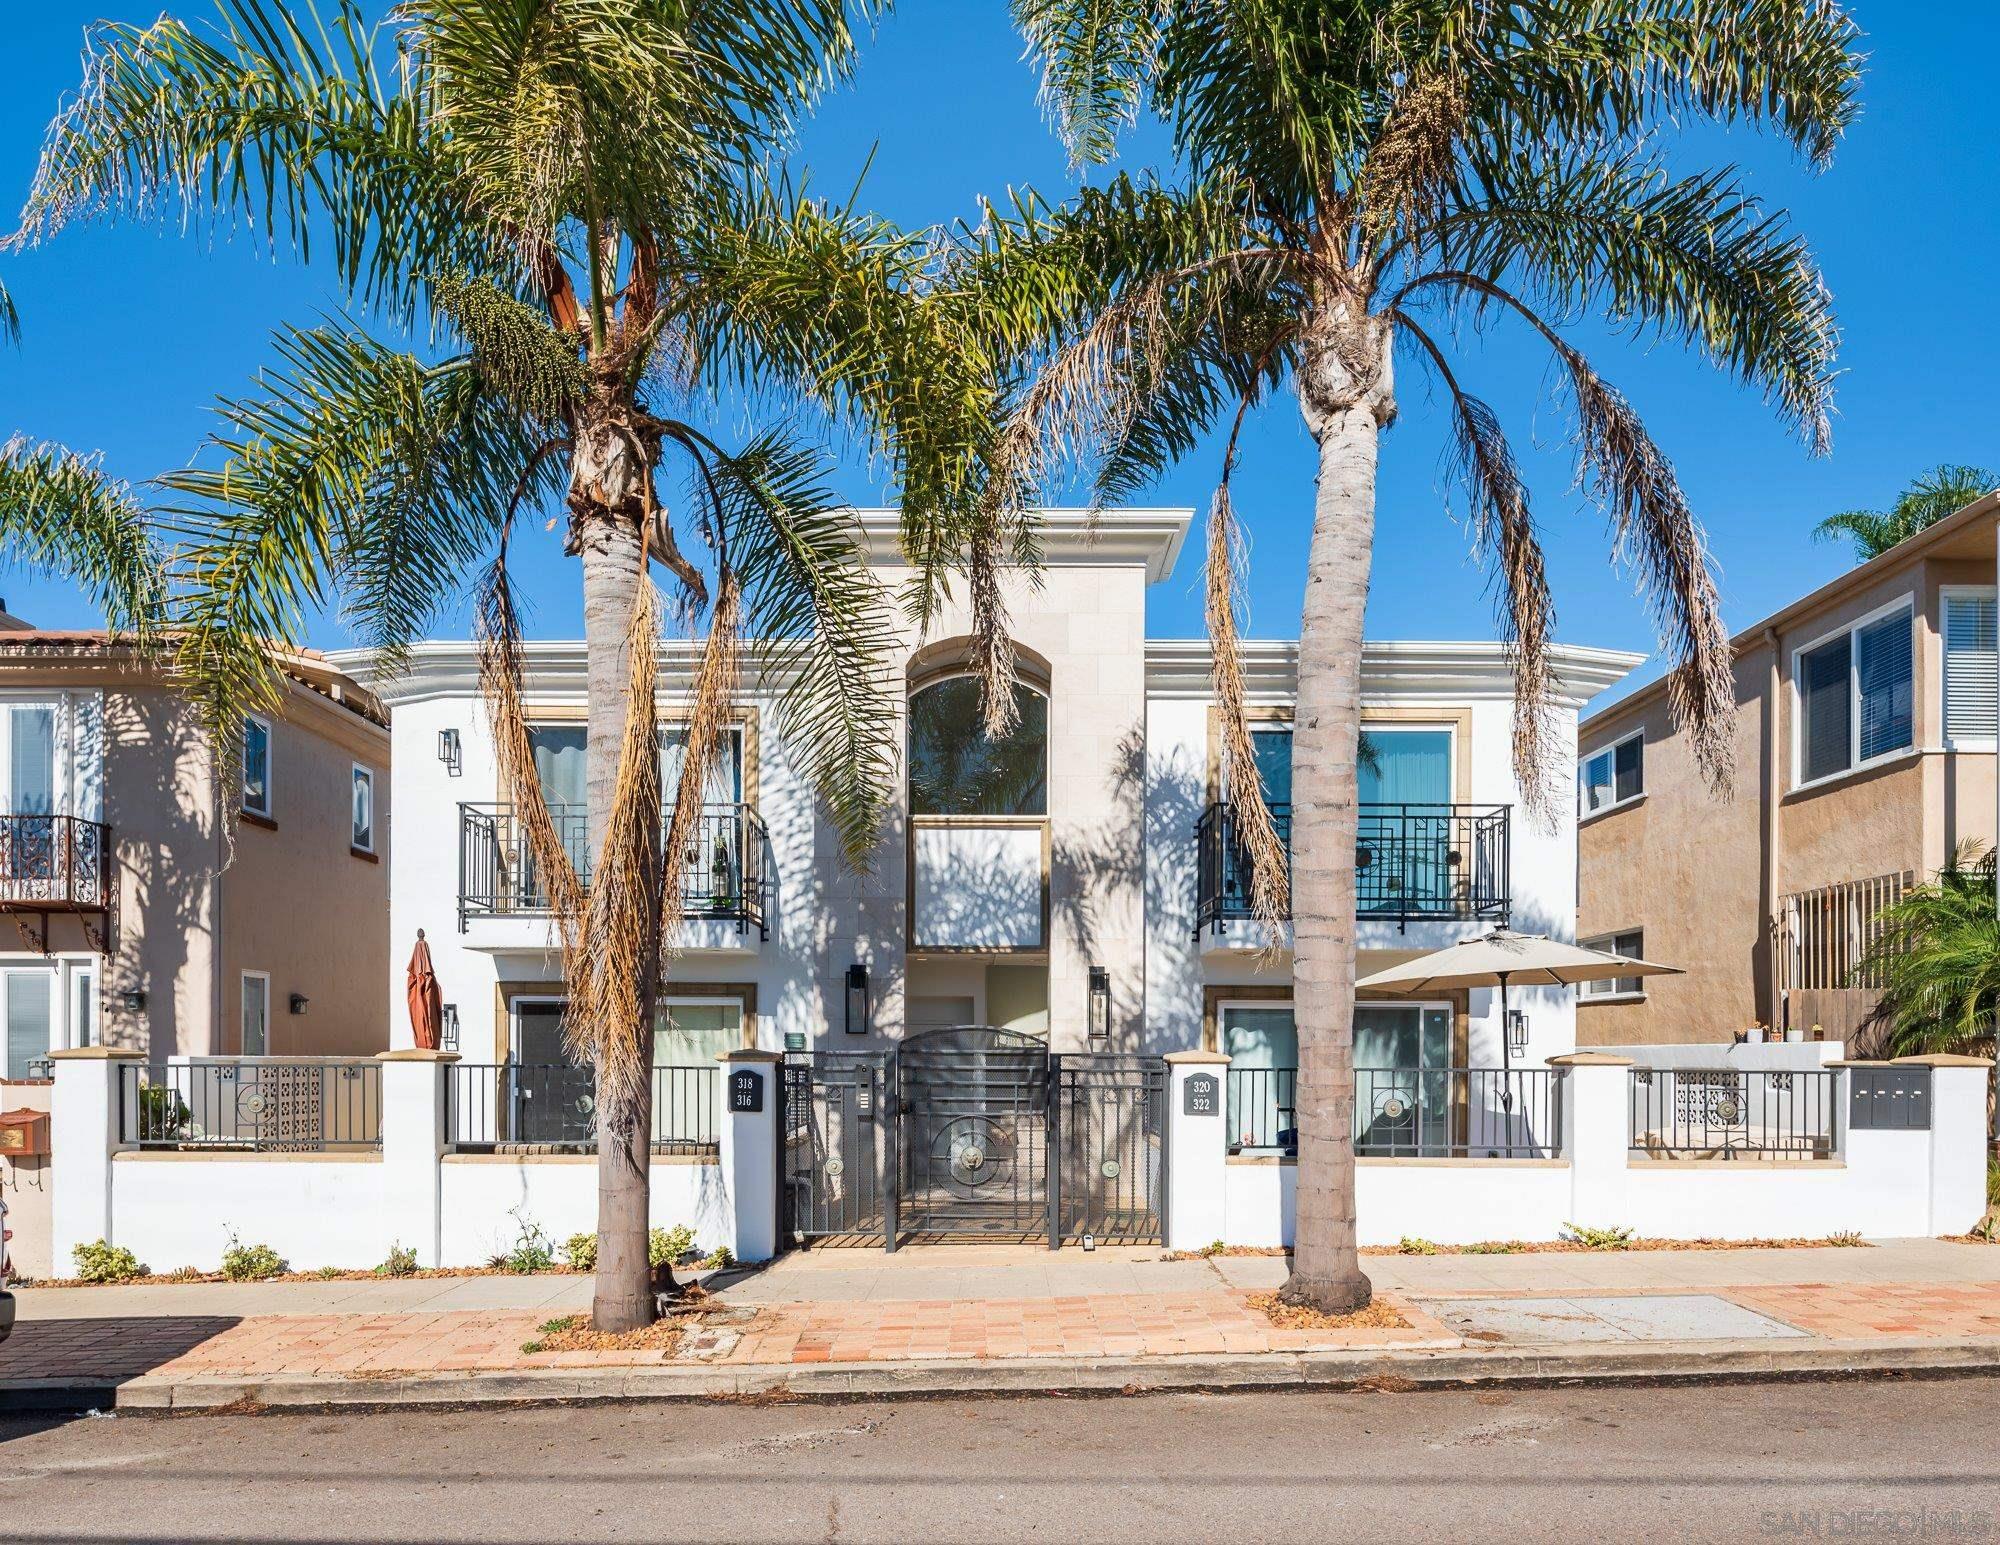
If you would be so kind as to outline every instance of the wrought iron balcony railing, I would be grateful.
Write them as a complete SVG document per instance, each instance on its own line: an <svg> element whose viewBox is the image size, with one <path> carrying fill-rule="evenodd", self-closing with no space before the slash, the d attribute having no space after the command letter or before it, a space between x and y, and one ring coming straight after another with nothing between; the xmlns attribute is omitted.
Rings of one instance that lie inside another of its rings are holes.
<svg viewBox="0 0 2000 1545"><path fill-rule="evenodd" d="M109 907L111 851L110 829L102 823L64 815L14 814L0 816L0 910L38 912L103 911Z"/></svg>
<svg viewBox="0 0 2000 1545"><path fill-rule="evenodd" d="M1490 920L1504 925L1510 912L1510 807L1442 804L1361 804L1355 858L1358 916L1399 922ZM1198 875L1196 931L1252 918L1250 857L1237 829L1232 805L1218 801L1203 813L1196 830ZM1291 806L1276 804L1271 811L1280 836L1290 850Z"/></svg>
<svg viewBox="0 0 2000 1545"><path fill-rule="evenodd" d="M734 921L741 932L755 926L761 938L768 937L768 837L763 823L746 804L706 805L693 833L672 869L679 871L681 909L687 919L710 918ZM460 931L472 916L547 915L552 906L524 825L511 804L460 804L459 871ZM589 836L586 810L580 805L551 805L550 814L563 848L586 886L589 880Z"/></svg>

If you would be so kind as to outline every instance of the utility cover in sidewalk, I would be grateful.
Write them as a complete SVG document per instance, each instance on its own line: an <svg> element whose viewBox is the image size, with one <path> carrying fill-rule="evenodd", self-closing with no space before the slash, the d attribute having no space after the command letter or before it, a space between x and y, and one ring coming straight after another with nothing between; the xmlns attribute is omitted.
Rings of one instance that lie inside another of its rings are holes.
<svg viewBox="0 0 2000 1545"><path fill-rule="evenodd" d="M1424 1300L1424 1307L1472 1341L1491 1343L1631 1342L1771 1338L1805 1335L1803 1331L1712 1294L1628 1296L1438 1299Z"/></svg>

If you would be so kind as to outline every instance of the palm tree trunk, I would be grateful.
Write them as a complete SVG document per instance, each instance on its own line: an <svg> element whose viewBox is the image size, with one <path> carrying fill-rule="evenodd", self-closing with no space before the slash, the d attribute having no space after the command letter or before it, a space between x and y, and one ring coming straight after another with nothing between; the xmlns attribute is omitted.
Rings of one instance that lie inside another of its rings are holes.
<svg viewBox="0 0 2000 1545"><path fill-rule="evenodd" d="M1355 1209L1353 1029L1358 805L1357 757L1363 624L1370 579L1379 427L1377 409L1367 401L1330 411L1306 411L1320 457L1302 622L1293 744L1292 901L1294 940L1293 992L1299 1054L1296 1095L1299 1144L1294 1254L1285 1299L1342 1314L1368 1302L1373 1289L1358 1264Z"/></svg>
<svg viewBox="0 0 2000 1545"><path fill-rule="evenodd" d="M627 718L631 663L627 639L639 587L645 580L640 536L633 523L605 515L580 522L586 652L587 732L586 769L589 836L593 865L601 873L602 847L618 792L620 762ZM593 1328L612 1333L644 1327L655 1319L648 1256L651 1077L643 1080L638 1110L609 1121L600 1107L598 1244L593 1305ZM652 971L641 994L641 1022L623 1029L637 1039L645 1062L651 1062Z"/></svg>

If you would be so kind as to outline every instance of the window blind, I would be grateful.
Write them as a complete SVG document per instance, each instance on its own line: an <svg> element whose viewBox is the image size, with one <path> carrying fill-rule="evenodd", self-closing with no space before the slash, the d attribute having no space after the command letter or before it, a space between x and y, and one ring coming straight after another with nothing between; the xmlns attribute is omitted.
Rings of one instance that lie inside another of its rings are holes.
<svg viewBox="0 0 2000 1545"><path fill-rule="evenodd" d="M1807 781L1845 770L1851 762L1850 636L1844 635L1800 656L1798 688L1802 721L1800 735L1800 764L1802 777Z"/></svg>
<svg viewBox="0 0 2000 1545"><path fill-rule="evenodd" d="M2000 679L1996 679L1996 654L2000 641L2000 625L1996 625L1996 603L1993 595L1955 594L1944 597L1944 685L1946 738L1952 742L1994 739L2000 711Z"/></svg>
<svg viewBox="0 0 2000 1545"><path fill-rule="evenodd" d="M1913 673L1911 616L1908 612L1900 612L1860 629L1856 635L1856 668L1859 714L1859 755L1862 761L1910 746L1913 740Z"/></svg>

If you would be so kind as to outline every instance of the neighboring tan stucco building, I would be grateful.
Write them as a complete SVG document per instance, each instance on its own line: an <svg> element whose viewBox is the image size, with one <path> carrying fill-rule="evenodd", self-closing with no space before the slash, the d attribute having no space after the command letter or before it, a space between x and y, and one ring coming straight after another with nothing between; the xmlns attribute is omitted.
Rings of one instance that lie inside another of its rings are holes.
<svg viewBox="0 0 2000 1545"><path fill-rule="evenodd" d="M1734 787L1719 796L1707 788L1669 712L1666 682L1654 682L1586 719L1579 729L1579 940L1606 941L1687 974L1614 984L1578 996L1579 1045L1723 1041L1758 1023L1867 1044L1876 994L1852 974L1881 906L1936 870L1968 838L1990 846L1995 834L1995 536L2000 494L1989 495L1735 636Z"/></svg>
<svg viewBox="0 0 2000 1545"><path fill-rule="evenodd" d="M315 654L286 657L283 704L248 728L250 799L222 798L193 706L161 670L102 633L0 630L0 1060L0 1078L18 1078L53 1049L98 1043L142 1049L157 1063L176 1056L366 1054L388 1046L380 986L390 970L387 926L390 745L385 714L371 694Z"/></svg>

